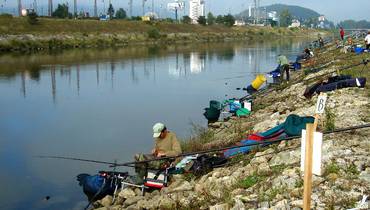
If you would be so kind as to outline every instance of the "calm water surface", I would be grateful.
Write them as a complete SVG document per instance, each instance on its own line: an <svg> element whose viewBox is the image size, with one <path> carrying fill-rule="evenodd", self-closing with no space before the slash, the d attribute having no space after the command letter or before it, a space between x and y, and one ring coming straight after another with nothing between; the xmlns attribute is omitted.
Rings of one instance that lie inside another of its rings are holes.
<svg viewBox="0 0 370 210"><path fill-rule="evenodd" d="M110 169L106 166L72 161L34 158L38 155L56 155L119 162L130 161L136 152L149 152L153 144L151 125L158 121L163 122L182 139L191 136L191 123L206 126L206 119L201 115L211 99L222 100L226 98L243 96L244 93L235 89L251 83L257 73L270 71L276 67L276 58L279 53L286 54L291 60L307 44L307 40L279 40L269 42L247 42L212 44L201 44L162 48L137 47L122 49L96 50L74 50L51 54L15 55L0 55L0 163L1 167L0 180L0 209L81 209L87 204L86 199L76 181L75 176L80 173L89 173L93 174L102 169ZM51 200L45 201L44 196L50 196ZM121 171L128 170L122 167Z"/></svg>

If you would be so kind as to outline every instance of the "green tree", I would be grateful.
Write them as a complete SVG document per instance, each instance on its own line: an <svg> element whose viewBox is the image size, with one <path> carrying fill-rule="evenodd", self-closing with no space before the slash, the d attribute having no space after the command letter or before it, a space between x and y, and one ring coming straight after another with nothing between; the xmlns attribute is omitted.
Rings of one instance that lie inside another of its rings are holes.
<svg viewBox="0 0 370 210"><path fill-rule="evenodd" d="M287 27L292 23L292 19L293 19L291 14L290 14L289 10L283 10L280 15L280 26L283 27Z"/></svg>
<svg viewBox="0 0 370 210"><path fill-rule="evenodd" d="M222 15L218 15L215 21L217 24L223 24L224 22L224 17Z"/></svg>
<svg viewBox="0 0 370 210"><path fill-rule="evenodd" d="M223 24L230 27L234 25L235 21L235 19L233 15L229 14L225 16L224 16L223 20Z"/></svg>
<svg viewBox="0 0 370 210"><path fill-rule="evenodd" d="M208 25L213 25L215 22L215 17L210 11L207 15L207 21Z"/></svg>
<svg viewBox="0 0 370 210"><path fill-rule="evenodd" d="M197 21L199 24L205 26L207 23L205 16L199 16L199 17Z"/></svg>
<svg viewBox="0 0 370 210"><path fill-rule="evenodd" d="M182 20L182 23L186 24L190 24L191 22L191 18L190 17L186 15L187 16L183 16L181 22Z"/></svg>
<svg viewBox="0 0 370 210"><path fill-rule="evenodd" d="M68 5L64 4L58 4L57 8L52 14L53 17L62 18L67 18L71 16L73 15L70 12L69 14L69 9Z"/></svg>
<svg viewBox="0 0 370 210"><path fill-rule="evenodd" d="M27 20L30 25L36 25L38 21L38 16L36 12L33 11L31 12L27 15Z"/></svg>
<svg viewBox="0 0 370 210"><path fill-rule="evenodd" d="M119 19L125 19L127 16L126 12L123 8L119 8L116 12L116 18Z"/></svg>
<svg viewBox="0 0 370 210"><path fill-rule="evenodd" d="M107 14L109 15L110 19L113 19L114 13L115 11L112 4L110 4L108 9Z"/></svg>

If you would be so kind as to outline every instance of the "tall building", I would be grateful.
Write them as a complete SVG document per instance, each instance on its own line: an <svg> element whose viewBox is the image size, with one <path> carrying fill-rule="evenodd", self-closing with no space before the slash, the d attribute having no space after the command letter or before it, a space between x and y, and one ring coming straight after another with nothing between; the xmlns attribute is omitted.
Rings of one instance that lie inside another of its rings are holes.
<svg viewBox="0 0 370 210"><path fill-rule="evenodd" d="M203 0L189 0L189 7L190 11L189 12L189 16L191 19L193 24L197 24L198 23L197 21L200 16L205 16L205 1Z"/></svg>

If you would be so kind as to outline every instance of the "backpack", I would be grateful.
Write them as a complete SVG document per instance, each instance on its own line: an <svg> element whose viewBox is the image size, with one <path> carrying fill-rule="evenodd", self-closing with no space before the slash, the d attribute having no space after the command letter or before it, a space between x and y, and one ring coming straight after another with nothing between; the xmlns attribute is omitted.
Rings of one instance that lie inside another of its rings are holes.
<svg viewBox="0 0 370 210"><path fill-rule="evenodd" d="M223 157L210 156L206 154L202 154L197 157L197 159L193 160L193 162L192 166L189 171L190 172L194 174L196 176L201 176L206 174L210 172L214 168L216 168L225 165L227 161L227 159Z"/></svg>

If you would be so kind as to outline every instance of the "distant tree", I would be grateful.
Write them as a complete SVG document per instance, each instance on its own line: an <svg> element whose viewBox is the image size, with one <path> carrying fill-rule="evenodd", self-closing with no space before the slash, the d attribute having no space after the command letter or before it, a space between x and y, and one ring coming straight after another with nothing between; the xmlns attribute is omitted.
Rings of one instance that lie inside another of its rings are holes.
<svg viewBox="0 0 370 210"><path fill-rule="evenodd" d="M137 21L141 21L142 17L140 16L133 16L128 20Z"/></svg>
<svg viewBox="0 0 370 210"><path fill-rule="evenodd" d="M187 16L183 16L181 20L182 23L186 24L190 24L191 22L192 21L190 17L186 15Z"/></svg>
<svg viewBox="0 0 370 210"><path fill-rule="evenodd" d="M199 17L197 21L199 24L205 26L207 23L205 16L199 16Z"/></svg>
<svg viewBox="0 0 370 210"><path fill-rule="evenodd" d="M224 22L224 17L222 15L218 15L215 21L217 24L223 24Z"/></svg>
<svg viewBox="0 0 370 210"><path fill-rule="evenodd" d="M280 15L280 26L283 27L287 27L292 23L292 19L293 19L291 14L290 14L289 10L283 10Z"/></svg>
<svg viewBox="0 0 370 210"><path fill-rule="evenodd" d="M58 4L57 8L52 14L53 17L62 18L67 18L73 16L71 15L73 14L69 13L69 9L68 5L64 4Z"/></svg>
<svg viewBox="0 0 370 210"><path fill-rule="evenodd" d="M108 9L107 14L109 15L110 19L113 19L114 13L115 11L112 4L110 4Z"/></svg>
<svg viewBox="0 0 370 210"><path fill-rule="evenodd" d="M176 21L175 20L171 18L167 18L163 20L166 22L172 23Z"/></svg>
<svg viewBox="0 0 370 210"><path fill-rule="evenodd" d="M116 11L116 15L115 15L117 19L125 19L127 16L126 12L123 8L120 8Z"/></svg>
<svg viewBox="0 0 370 210"><path fill-rule="evenodd" d="M308 27L312 27L310 26L316 27L319 23L318 18L314 17L312 17L307 19L306 19L303 24L307 26Z"/></svg>
<svg viewBox="0 0 370 210"><path fill-rule="evenodd" d="M215 17L210 11L207 15L207 24L209 25L213 25L215 22Z"/></svg>
<svg viewBox="0 0 370 210"><path fill-rule="evenodd" d="M346 29L364 28L370 28L370 22L365 20L358 21L350 20L343 20L345 21L341 21L338 25L338 27L341 26Z"/></svg>
<svg viewBox="0 0 370 210"><path fill-rule="evenodd" d="M27 20L30 25L36 25L38 22L38 16L36 12L33 11L31 12L27 15Z"/></svg>
<svg viewBox="0 0 370 210"><path fill-rule="evenodd" d="M230 27L234 25L235 21L235 19L233 15L229 14L227 15L225 15L223 19L224 19L223 22L223 24Z"/></svg>

